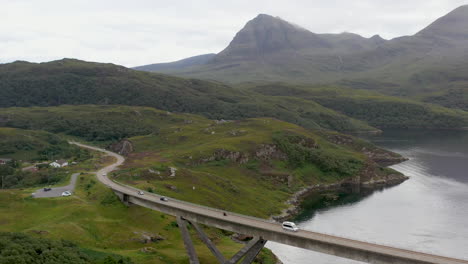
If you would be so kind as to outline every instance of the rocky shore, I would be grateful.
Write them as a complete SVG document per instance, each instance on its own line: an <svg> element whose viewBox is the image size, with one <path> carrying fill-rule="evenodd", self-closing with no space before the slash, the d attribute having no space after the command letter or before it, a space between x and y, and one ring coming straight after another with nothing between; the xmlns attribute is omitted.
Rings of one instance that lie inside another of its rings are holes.
<svg viewBox="0 0 468 264"><path fill-rule="evenodd" d="M373 166L369 166L362 170L360 175L334 183L326 184L318 184L302 188L302 189L297 192L289 199L285 203L290 206L281 212L281 214L270 217L270 219L280 222L290 219L298 215L301 211L301 204L308 198L315 194L321 194L331 199L336 199L339 193L357 193L368 194L376 190L397 185L409 179L409 177L397 172L384 175L375 174L374 168ZM403 159L404 162L407 159Z"/></svg>

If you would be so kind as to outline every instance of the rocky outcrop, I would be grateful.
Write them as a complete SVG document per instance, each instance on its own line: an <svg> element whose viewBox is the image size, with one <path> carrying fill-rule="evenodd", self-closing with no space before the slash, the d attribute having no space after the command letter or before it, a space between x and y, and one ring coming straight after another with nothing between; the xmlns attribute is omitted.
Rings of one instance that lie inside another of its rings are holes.
<svg viewBox="0 0 468 264"><path fill-rule="evenodd" d="M204 163L217 160L228 160L241 164L247 163L249 160L249 155L245 153L242 152L232 151L224 149L217 149L211 156L204 158L200 159L198 163Z"/></svg>
<svg viewBox="0 0 468 264"><path fill-rule="evenodd" d="M389 166L400 163L404 161L409 160L408 159L396 153L391 152L383 149L373 149L371 150L364 147L364 148L361 149L362 154L363 153L372 160L378 164L382 166Z"/></svg>
<svg viewBox="0 0 468 264"><path fill-rule="evenodd" d="M127 156L134 151L134 148L132 143L128 139L124 139L116 143L111 144L109 147L110 150L124 156Z"/></svg>
<svg viewBox="0 0 468 264"><path fill-rule="evenodd" d="M147 244L161 241L166 239L162 236L158 234L154 234L146 232L135 232L133 233L139 237L132 239L139 242L143 244Z"/></svg>
<svg viewBox="0 0 468 264"><path fill-rule="evenodd" d="M282 221L289 219L300 213L301 209L300 204L313 194L321 194L326 195L333 199L337 197L336 193L358 193L367 194L376 190L397 185L410 178L398 172L392 173L385 173L380 170L380 167L370 161L365 166L358 175L335 183L327 184L318 184L306 187L295 193L286 203L289 207L282 211L281 214L271 217L273 220Z"/></svg>
<svg viewBox="0 0 468 264"><path fill-rule="evenodd" d="M353 137L348 135L340 134L327 134L326 137L329 141L335 144L348 146L366 155L370 159L381 166L390 166L407 160L408 159L401 156L402 155L368 144L364 144L362 140Z"/></svg>
<svg viewBox="0 0 468 264"><path fill-rule="evenodd" d="M224 149L220 149L216 150L213 154L208 157L200 159L197 163L199 164L208 162L216 160L229 160L235 162L239 164L243 164L247 163L250 159L257 159L262 161L277 160L287 160L287 155L278 149L277 145L271 144L260 144L250 153L246 152L232 151Z"/></svg>
<svg viewBox="0 0 468 264"><path fill-rule="evenodd" d="M376 189L384 187L388 187L396 185L403 182L410 178L396 171L393 173L385 173L381 171L380 167L376 166L377 165L371 163L367 163L361 172L359 176L360 180L359 181L360 187L363 191Z"/></svg>
<svg viewBox="0 0 468 264"><path fill-rule="evenodd" d="M270 160L285 160L287 159L287 155L281 151L280 151L276 145L272 144L262 144L258 145L255 151L255 157L261 160L267 161Z"/></svg>

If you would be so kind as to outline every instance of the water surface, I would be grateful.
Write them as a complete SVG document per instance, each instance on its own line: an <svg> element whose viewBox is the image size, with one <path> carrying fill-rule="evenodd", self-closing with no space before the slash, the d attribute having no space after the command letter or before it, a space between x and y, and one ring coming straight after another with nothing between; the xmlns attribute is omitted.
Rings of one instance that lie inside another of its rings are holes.
<svg viewBox="0 0 468 264"><path fill-rule="evenodd" d="M330 208L317 210L311 209L305 211L298 223L300 228L304 229L413 250L459 258L468 259L468 131L419 131L393 130L371 138L374 143L403 155L411 160L391 167L412 178L397 186L381 190L362 198L349 197L339 205ZM271 242L266 245L286 264L306 263L325 264L360 263L356 261L343 259Z"/></svg>

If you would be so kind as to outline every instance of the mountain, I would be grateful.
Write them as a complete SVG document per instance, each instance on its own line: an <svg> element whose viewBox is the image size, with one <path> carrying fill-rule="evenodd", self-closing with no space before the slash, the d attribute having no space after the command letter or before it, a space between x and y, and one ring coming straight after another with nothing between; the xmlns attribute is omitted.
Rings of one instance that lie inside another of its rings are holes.
<svg viewBox="0 0 468 264"><path fill-rule="evenodd" d="M442 38L468 40L468 4L457 8L445 16L438 19L427 27L416 34L416 36L422 37L437 38L435 37Z"/></svg>
<svg viewBox="0 0 468 264"><path fill-rule="evenodd" d="M370 38L365 38L353 33L329 34L316 34L282 19L268 15L261 14L247 23L242 30L238 32L227 48L222 51L204 64L182 69L160 68L159 71L189 77L204 78L234 83L245 81L290 81L292 77L297 81L307 82L313 75L316 81L330 80L333 75L342 70L342 56L346 54L366 51L374 49L386 41L378 36Z"/></svg>
<svg viewBox="0 0 468 264"><path fill-rule="evenodd" d="M468 110L468 96L456 96L468 92L468 15L468 4L458 8L437 20L414 35L386 40L377 35L370 38L365 38L353 33L329 34L316 34L279 18L262 14L247 23L236 35L228 46L221 52L203 64L183 69L159 69L165 72L181 76L216 80L234 84L249 82L263 83L278 82L301 84L309 84L328 83L351 88L375 90L390 95L409 97L423 101Z"/></svg>
<svg viewBox="0 0 468 264"><path fill-rule="evenodd" d="M205 54L192 57L173 62L165 63L159 63L141 66L133 68L133 69L137 70L155 72L171 70L179 70L187 68L193 66L200 65L204 64L214 57L217 54L211 53L209 54Z"/></svg>

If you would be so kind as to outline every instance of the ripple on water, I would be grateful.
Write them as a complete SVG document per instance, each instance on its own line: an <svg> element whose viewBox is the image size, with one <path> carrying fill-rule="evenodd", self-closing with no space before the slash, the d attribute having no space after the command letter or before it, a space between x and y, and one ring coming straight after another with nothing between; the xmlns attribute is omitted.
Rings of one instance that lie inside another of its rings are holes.
<svg viewBox="0 0 468 264"><path fill-rule="evenodd" d="M315 213L312 218L298 224L300 228L398 247L464 259L468 259L468 253L466 246L468 239L468 229L466 225L468 213L468 133L435 133L428 136L421 134L407 136L404 132L398 132L393 135L386 134L382 140L376 142L382 145L411 159L391 167L411 177L408 181L395 187L376 192L358 202L337 207L321 210ZM271 242L266 245L286 264L314 263L319 264L354 264L359 262L339 258Z"/></svg>

